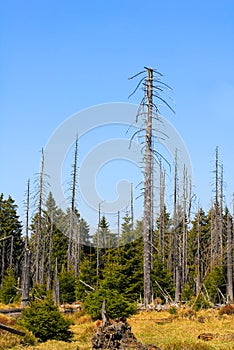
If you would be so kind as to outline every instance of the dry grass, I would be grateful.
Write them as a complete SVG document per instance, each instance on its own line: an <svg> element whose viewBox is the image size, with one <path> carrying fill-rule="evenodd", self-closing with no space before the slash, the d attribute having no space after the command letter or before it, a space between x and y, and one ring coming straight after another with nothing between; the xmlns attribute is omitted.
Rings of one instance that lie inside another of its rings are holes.
<svg viewBox="0 0 234 350"><path fill-rule="evenodd" d="M156 345L162 350L234 350L234 315L220 315L218 311L214 310L206 310L195 312L193 310L184 308L179 310L174 316L165 311L161 312L142 312L130 318L129 323L135 336L140 341L145 344L152 344ZM72 319L74 324L70 327L74 334L74 338L71 343L67 343L59 341L49 341L45 343L27 347L27 350L91 350L91 338L94 331L97 326L88 316L80 312L68 317ZM9 345L14 346L13 349L18 350L25 349L25 345L19 345L19 337L7 334L5 331L0 336L0 350L9 348ZM202 333L211 333L215 335L214 339L207 341L199 340L198 335Z"/></svg>
<svg viewBox="0 0 234 350"><path fill-rule="evenodd" d="M183 350L188 349L205 349L234 350L234 317L225 315L221 317L218 313L218 311L212 310L202 311L195 313L191 310L186 309L182 309L175 315L171 315L167 312L153 313L142 312L132 317L129 322L136 337L145 344L153 344L159 346L162 350L177 349ZM198 335L202 333L211 333L215 335L214 339L207 342L198 339Z"/></svg>

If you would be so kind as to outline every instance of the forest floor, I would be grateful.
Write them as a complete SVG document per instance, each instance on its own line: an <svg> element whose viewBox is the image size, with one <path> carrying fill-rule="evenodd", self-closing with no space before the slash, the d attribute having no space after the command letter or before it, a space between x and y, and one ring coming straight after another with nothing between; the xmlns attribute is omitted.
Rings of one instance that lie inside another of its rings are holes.
<svg viewBox="0 0 234 350"><path fill-rule="evenodd" d="M158 346L162 350L234 350L234 315L220 315L218 310L209 309L196 312L190 309L183 308L175 311L174 315L167 311L155 312L141 312L131 317L128 321L137 340L145 344L150 344ZM72 342L68 343L57 341L49 341L37 345L29 346L22 344L20 346L21 337L2 331L0 335L0 350L11 348L17 350L23 349L32 350L91 350L91 338L98 326L98 322L93 322L90 317L78 312L68 317L72 318L74 324L70 327L74 334L74 338ZM2 323L5 316L1 316Z"/></svg>

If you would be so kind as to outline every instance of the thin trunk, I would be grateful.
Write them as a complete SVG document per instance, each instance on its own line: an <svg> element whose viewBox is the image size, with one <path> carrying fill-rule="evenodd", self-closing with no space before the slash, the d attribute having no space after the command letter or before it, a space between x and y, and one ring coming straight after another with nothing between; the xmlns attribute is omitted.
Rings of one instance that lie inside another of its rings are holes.
<svg viewBox="0 0 234 350"><path fill-rule="evenodd" d="M220 248L219 246L220 252L220 256L221 264L223 261L223 165L221 165L220 180L220 195L219 212L219 242Z"/></svg>
<svg viewBox="0 0 234 350"><path fill-rule="evenodd" d="M29 221L29 217L30 197L30 180L28 180L27 192L26 209L26 218L25 229L26 233L25 238L24 261L22 275L22 287L21 285L22 291L22 295L21 306L27 306L29 302L29 298L30 278L30 259L29 240L28 233Z"/></svg>
<svg viewBox="0 0 234 350"><path fill-rule="evenodd" d="M96 264L96 271L97 277L99 277L99 272L100 256L100 228L101 212L101 205L99 202L98 218L98 222L97 239L97 247ZM97 280L97 285L98 283L98 279Z"/></svg>
<svg viewBox="0 0 234 350"><path fill-rule="evenodd" d="M74 161L73 166L72 177L73 175L72 186L72 194L71 203L70 224L69 237L68 248L67 257L68 265L68 269L73 268L74 270L76 262L75 246L74 227L75 207L76 188L77 182L77 168L78 148L78 137L76 137L75 146Z"/></svg>
<svg viewBox="0 0 234 350"><path fill-rule="evenodd" d="M52 279L52 260L53 242L53 238L54 220L54 213L52 209L51 214L50 221L51 227L50 225L49 240L49 245L48 260L48 264L47 281L47 290L49 290L51 289Z"/></svg>
<svg viewBox="0 0 234 350"><path fill-rule="evenodd" d="M152 228L152 111L153 103L152 99L153 81L153 70L148 67L147 92L147 104L146 123L145 146L145 159L144 182L144 229L143 233L144 251L144 304L147 308L151 301L151 280L150 276L151 268L151 254Z"/></svg>
<svg viewBox="0 0 234 350"><path fill-rule="evenodd" d="M2 245L2 259L1 274L1 286L2 284L5 272L5 240L3 240Z"/></svg>
<svg viewBox="0 0 234 350"><path fill-rule="evenodd" d="M133 202L134 200L133 197L134 199L133 194L133 185L131 182L131 196L130 200L131 206L131 221L132 225L131 229L133 232L134 228L134 204Z"/></svg>
<svg viewBox="0 0 234 350"><path fill-rule="evenodd" d="M200 252L201 254L200 247L201 234L201 230L200 219L201 221L200 214L200 208L198 212L197 225L197 250L196 265L197 269L196 284L196 296L198 296L200 292L201 278L201 277L200 270L201 272L200 263L201 259L200 258Z"/></svg>
<svg viewBox="0 0 234 350"><path fill-rule="evenodd" d="M60 304L60 290L59 286L58 271L58 263L57 258L56 256L55 263L55 272L54 281L53 296L55 304L58 305Z"/></svg>
<svg viewBox="0 0 234 350"><path fill-rule="evenodd" d="M233 298L233 237L232 224L232 220L230 215L228 215L227 220L227 302L229 303L233 303L234 299Z"/></svg>
<svg viewBox="0 0 234 350"><path fill-rule="evenodd" d="M42 230L42 211L43 191L43 187L44 167L44 152L42 148L42 150L41 167L39 177L39 191L38 208L37 227L36 246L35 267L35 281L38 285L38 283L42 283L41 274L42 272L40 268L41 251L40 246L41 248ZM42 266L42 269L44 269L44 266Z"/></svg>
<svg viewBox="0 0 234 350"><path fill-rule="evenodd" d="M161 161L160 164L160 208L159 227L159 254L162 261L164 264L165 258L165 241L164 243L165 235L165 172L162 168Z"/></svg>
<svg viewBox="0 0 234 350"><path fill-rule="evenodd" d="M118 239L117 237L118 240L117 247L119 247L120 237L120 211L118 211L117 214L117 235Z"/></svg>
<svg viewBox="0 0 234 350"><path fill-rule="evenodd" d="M220 211L219 210L219 162L218 145L216 148L215 171L215 223L214 221L215 227L215 239L214 256L214 260L216 263L217 265L217 260L219 252L219 241L220 235L219 230L220 224L219 219L220 221L219 215Z"/></svg>
<svg viewBox="0 0 234 350"><path fill-rule="evenodd" d="M10 264L9 265L11 269L13 265L13 257L14 243L14 238L12 235L11 239L11 243L10 256Z"/></svg>
<svg viewBox="0 0 234 350"><path fill-rule="evenodd" d="M174 270L175 290L175 302L177 302L180 300L181 284L180 260L180 244L179 233L178 212L178 204L177 200L178 192L177 187L178 185L177 180L178 182L177 175L178 177L177 162L177 149L176 152L175 157L174 178L174 219L173 217L174 225Z"/></svg>
<svg viewBox="0 0 234 350"><path fill-rule="evenodd" d="M187 209L188 189L188 184L187 173L185 165L184 164L183 181L183 218L182 247L182 282L183 286L186 284L187 280Z"/></svg>

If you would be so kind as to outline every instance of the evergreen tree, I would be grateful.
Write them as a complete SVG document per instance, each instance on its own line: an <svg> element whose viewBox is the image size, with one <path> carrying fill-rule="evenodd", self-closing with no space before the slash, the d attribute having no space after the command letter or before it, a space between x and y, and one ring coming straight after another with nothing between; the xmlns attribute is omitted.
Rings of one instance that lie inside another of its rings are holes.
<svg viewBox="0 0 234 350"><path fill-rule="evenodd" d="M59 277L60 297L62 303L71 303L75 301L75 276L73 271L64 269L60 274Z"/></svg>
<svg viewBox="0 0 234 350"><path fill-rule="evenodd" d="M10 267L7 271L6 275L3 277L2 286L0 290L0 301L5 304L7 304L12 303L17 293L16 284L17 286L16 279L14 276L13 270Z"/></svg>
<svg viewBox="0 0 234 350"><path fill-rule="evenodd" d="M120 245L124 245L131 242L135 239L135 232L133 229L133 225L132 218L130 217L128 212L127 211L125 215L123 218L122 229L120 241Z"/></svg>
<svg viewBox="0 0 234 350"><path fill-rule="evenodd" d="M76 281L75 293L76 295L76 300L84 301L84 300L91 291L96 288L97 282L96 260L96 256L93 254L87 254L83 259L81 263L78 277Z"/></svg>
<svg viewBox="0 0 234 350"><path fill-rule="evenodd" d="M99 244L99 248L103 248L105 249L118 246L117 245L117 241L116 234L110 232L109 228L109 224L106 219L105 216L102 216L101 221L100 219L99 227L95 234L93 236L93 245L97 247Z"/></svg>
<svg viewBox="0 0 234 350"><path fill-rule="evenodd" d="M39 340L45 342L45 341L55 339L55 340L68 341L72 339L72 334L69 328L71 324L70 320L64 318L58 309L54 304L51 299L46 299L42 301L36 301L32 302L30 306L24 309L22 313L22 318L19 323L21 324L34 334Z"/></svg>
<svg viewBox="0 0 234 350"><path fill-rule="evenodd" d="M15 276L20 276L21 272L20 267L21 261L23 257L23 252L24 244L22 234L22 226L18 215L17 214L17 205L10 195L6 201L2 193L0 196L0 246L1 258L0 265L1 281L3 277L6 270L11 267L13 269Z"/></svg>
<svg viewBox="0 0 234 350"><path fill-rule="evenodd" d="M196 214L192 223L192 227L188 233L188 271L189 269L188 278L188 282L196 294L199 293L200 287L203 282L205 276L210 268L210 233L211 229L210 214L209 212L207 216L204 211L200 208Z"/></svg>

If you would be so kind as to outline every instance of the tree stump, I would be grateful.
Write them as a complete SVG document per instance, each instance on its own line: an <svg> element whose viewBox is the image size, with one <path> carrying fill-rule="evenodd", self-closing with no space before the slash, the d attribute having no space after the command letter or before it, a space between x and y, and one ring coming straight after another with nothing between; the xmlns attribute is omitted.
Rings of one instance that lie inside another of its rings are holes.
<svg viewBox="0 0 234 350"><path fill-rule="evenodd" d="M119 319L115 321L110 321L107 323L100 326L97 331L92 338L92 349L113 349L126 350L130 349L141 350L151 350L155 349L160 350L159 348L153 345L144 345L138 342L131 330L131 328L128 324L125 319Z"/></svg>

